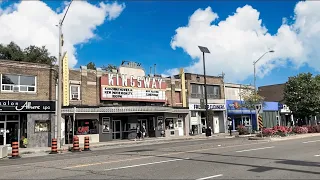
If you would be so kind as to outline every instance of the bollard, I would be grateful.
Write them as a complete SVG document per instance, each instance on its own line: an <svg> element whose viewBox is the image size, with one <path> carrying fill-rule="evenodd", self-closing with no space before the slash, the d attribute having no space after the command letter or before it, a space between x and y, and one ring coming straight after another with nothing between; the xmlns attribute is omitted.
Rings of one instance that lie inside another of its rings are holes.
<svg viewBox="0 0 320 180"><path fill-rule="evenodd" d="M80 152L79 142L79 138L76 136L74 136L73 141L73 152Z"/></svg>
<svg viewBox="0 0 320 180"><path fill-rule="evenodd" d="M12 146L11 144L12 150L12 157L11 155L10 159L14 159L21 158L19 155L19 143L17 142L12 142Z"/></svg>
<svg viewBox="0 0 320 180"><path fill-rule="evenodd" d="M85 137L84 138L84 151L90 151L89 142L89 137L87 136Z"/></svg>
<svg viewBox="0 0 320 180"><path fill-rule="evenodd" d="M52 140L51 151L49 154L57 154L58 153L57 146L57 139L53 138Z"/></svg>

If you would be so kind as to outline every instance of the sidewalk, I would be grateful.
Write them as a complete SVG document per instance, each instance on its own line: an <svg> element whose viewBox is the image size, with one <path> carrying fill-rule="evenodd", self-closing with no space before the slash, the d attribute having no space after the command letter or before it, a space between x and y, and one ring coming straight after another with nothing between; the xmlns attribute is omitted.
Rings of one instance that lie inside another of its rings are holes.
<svg viewBox="0 0 320 180"><path fill-rule="evenodd" d="M172 137L147 138L143 140L121 140L104 142L94 143L90 143L90 149L94 149L103 148L107 149L123 147L128 146L138 146L148 144L148 145L153 144L158 144L170 142L180 142L186 140L202 140L210 138L216 139L229 138L233 138L236 136L229 136L229 134L221 133L219 134L214 134L210 137L206 137L205 135L188 136ZM49 147L39 147L35 148L20 148L19 150L19 155L28 154L47 153L51 152L51 148ZM72 147L72 144L68 145L65 145L57 150L60 152L61 153L67 152L70 147ZM8 148L8 156L11 156L11 148L12 147ZM82 147L83 149L83 144L79 144L81 149Z"/></svg>

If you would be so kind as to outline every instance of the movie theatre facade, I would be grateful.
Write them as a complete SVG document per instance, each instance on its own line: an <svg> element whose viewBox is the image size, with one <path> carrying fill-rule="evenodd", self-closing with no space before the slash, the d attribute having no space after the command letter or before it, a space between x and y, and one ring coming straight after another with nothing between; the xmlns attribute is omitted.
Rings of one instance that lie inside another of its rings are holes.
<svg viewBox="0 0 320 180"><path fill-rule="evenodd" d="M188 113L188 108L183 108L167 107L166 91L168 91L166 79L160 76L154 76L146 75L143 69L138 64L132 63L123 64L115 71L107 73L97 73L97 88L99 88L99 101L97 106L89 106L63 107L63 113L67 129L75 130L66 134L70 139L73 134L80 136L80 141L82 135L90 137L91 142L100 142L124 139L135 139L137 134L137 127L145 127L146 131L146 138L176 136L185 136L185 128L190 125L185 124ZM72 128L74 122L76 128Z"/></svg>

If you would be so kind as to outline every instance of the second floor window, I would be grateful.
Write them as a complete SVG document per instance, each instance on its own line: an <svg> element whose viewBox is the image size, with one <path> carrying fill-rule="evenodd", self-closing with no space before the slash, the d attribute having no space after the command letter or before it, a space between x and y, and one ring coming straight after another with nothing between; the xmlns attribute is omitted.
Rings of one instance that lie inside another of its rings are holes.
<svg viewBox="0 0 320 180"><path fill-rule="evenodd" d="M191 98L204 98L204 85L202 84L191 84ZM220 86L218 85L207 85L207 91L208 99L219 99L221 98L220 93Z"/></svg>
<svg viewBox="0 0 320 180"><path fill-rule="evenodd" d="M8 92L36 92L36 76L15 75L9 74L2 74L1 83L1 91Z"/></svg>
<svg viewBox="0 0 320 180"><path fill-rule="evenodd" d="M80 86L78 85L70 85L70 99L73 100L80 100Z"/></svg>

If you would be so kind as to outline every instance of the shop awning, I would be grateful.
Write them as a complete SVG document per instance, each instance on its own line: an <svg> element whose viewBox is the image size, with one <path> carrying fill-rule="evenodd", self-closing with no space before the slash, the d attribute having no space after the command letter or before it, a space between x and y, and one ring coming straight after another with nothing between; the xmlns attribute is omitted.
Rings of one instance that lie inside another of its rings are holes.
<svg viewBox="0 0 320 180"><path fill-rule="evenodd" d="M123 106L121 107L89 107L63 108L62 111L63 114L78 113L138 113L136 112L145 113L152 113L150 112L159 113L176 113L185 114L189 113L189 109L183 108L162 107L163 106Z"/></svg>

